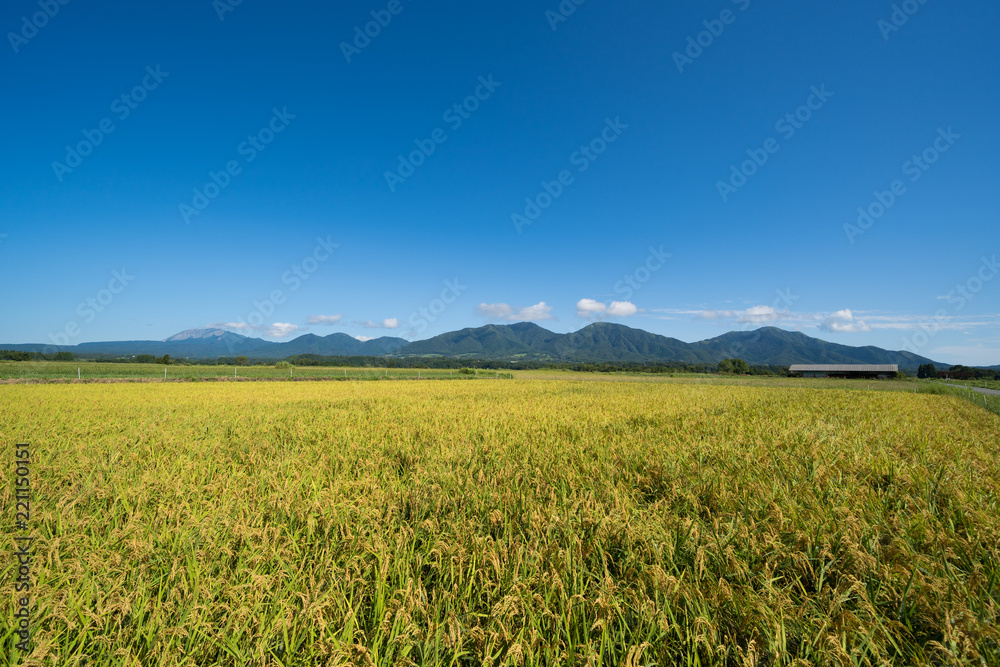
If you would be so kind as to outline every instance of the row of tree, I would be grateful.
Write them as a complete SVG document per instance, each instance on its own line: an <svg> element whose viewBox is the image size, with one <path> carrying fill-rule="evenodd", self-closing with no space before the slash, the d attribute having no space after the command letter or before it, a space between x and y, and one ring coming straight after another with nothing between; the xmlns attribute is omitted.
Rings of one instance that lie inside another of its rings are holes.
<svg viewBox="0 0 1000 667"><path fill-rule="evenodd" d="M996 380L1000 380L1000 371L981 368L969 367L962 365L957 365L949 367L946 371L939 371L934 364L923 364L918 367L917 377L923 379L930 379L937 378L943 375L959 376L971 379Z"/></svg>
<svg viewBox="0 0 1000 667"><path fill-rule="evenodd" d="M525 370L554 369L601 373L619 372L674 373L719 373L745 375L787 375L788 367L774 366L751 366L742 359L727 359L717 365L677 363L591 362L510 361L442 358L398 358L351 356L327 356L307 354L290 357L284 361L296 366L321 366L433 369L455 369L468 368L488 370ZM171 358L168 353L159 358L149 353L125 356L99 355L91 360L103 363L118 363L246 366L255 365L275 365L273 359L251 359L246 356L222 357L216 359L194 360ZM9 350L0 350L0 360L23 361L73 361L75 357L72 352L58 352L50 354Z"/></svg>
<svg viewBox="0 0 1000 667"><path fill-rule="evenodd" d="M788 367L775 365L753 366L741 359L726 359L717 364L614 362L558 362L535 360L519 361L406 357L400 358L353 356L329 356L306 354L289 357L285 361L295 366L439 369L459 369L464 367L488 370L528 370L553 369L600 373L621 372L666 373L718 373L734 375L789 376ZM243 356L193 360L173 358L168 354L158 357L148 354L126 356L96 355L91 361L110 363L124 363L243 366L260 365L275 366L274 359L253 359ZM0 360L23 361L72 361L76 358L72 352L58 352L50 354L9 350L0 350ZM950 367L948 372L963 374L976 379L1000 379L1000 371L958 365ZM922 378L936 378L940 373L932 363L919 366L917 377Z"/></svg>
<svg viewBox="0 0 1000 667"><path fill-rule="evenodd" d="M0 350L0 360L21 361L72 361L76 358L73 353L66 351L57 352L49 354L38 352L30 352L11 350Z"/></svg>

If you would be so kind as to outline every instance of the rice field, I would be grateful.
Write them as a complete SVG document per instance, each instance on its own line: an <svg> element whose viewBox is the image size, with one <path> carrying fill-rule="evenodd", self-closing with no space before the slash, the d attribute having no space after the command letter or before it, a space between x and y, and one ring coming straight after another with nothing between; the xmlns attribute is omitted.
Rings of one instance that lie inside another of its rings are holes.
<svg viewBox="0 0 1000 667"><path fill-rule="evenodd" d="M1000 417L957 397L883 391L657 382L575 382L520 379L501 382L312 382L5 385L0 388L0 435L12 465L15 442L33 445L31 535L35 536L32 598L33 652L21 656L12 629L0 628L0 663L34 665L861 665L1000 665ZM3 475L4 567L0 615L13 617L14 475Z"/></svg>

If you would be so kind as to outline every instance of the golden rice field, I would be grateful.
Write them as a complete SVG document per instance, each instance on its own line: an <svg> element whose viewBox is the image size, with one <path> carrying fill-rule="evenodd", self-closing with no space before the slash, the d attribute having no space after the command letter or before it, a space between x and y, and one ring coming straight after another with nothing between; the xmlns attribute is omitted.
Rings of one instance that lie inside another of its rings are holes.
<svg viewBox="0 0 1000 667"><path fill-rule="evenodd" d="M34 665L764 665L1000 665L1000 418L959 398L908 393L717 385L516 380L512 381L11 385L0 387L0 438L8 455L2 488L4 572L0 615L13 615L13 450L18 441L33 445L33 653L23 658L7 625L0 626L0 663Z"/></svg>

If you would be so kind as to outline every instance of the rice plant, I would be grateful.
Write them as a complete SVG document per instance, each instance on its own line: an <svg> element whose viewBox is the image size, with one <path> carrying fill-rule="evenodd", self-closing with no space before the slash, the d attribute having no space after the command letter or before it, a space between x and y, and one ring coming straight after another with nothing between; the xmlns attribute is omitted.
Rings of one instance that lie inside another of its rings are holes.
<svg viewBox="0 0 1000 667"><path fill-rule="evenodd" d="M0 387L0 437L10 451L18 441L33 445L33 652L22 657L11 630L0 629L0 663L34 665L836 665L1000 665L997 613L1000 606L1000 418L957 397L907 393L699 384L516 381L501 382L376 382L15 385ZM13 551L13 484L2 485L5 552ZM12 617L14 564L5 558L0 615Z"/></svg>

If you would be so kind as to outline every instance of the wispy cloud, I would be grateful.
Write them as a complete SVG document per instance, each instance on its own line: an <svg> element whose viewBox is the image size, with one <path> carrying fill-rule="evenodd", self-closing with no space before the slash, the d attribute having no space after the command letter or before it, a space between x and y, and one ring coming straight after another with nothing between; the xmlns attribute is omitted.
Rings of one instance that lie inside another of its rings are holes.
<svg viewBox="0 0 1000 667"><path fill-rule="evenodd" d="M678 311L678 314L694 314L698 319L714 320L735 318L737 315L736 311L728 310L705 310L701 311Z"/></svg>
<svg viewBox="0 0 1000 667"><path fill-rule="evenodd" d="M1000 313L964 317L956 316L943 316L937 317L927 314L888 313L879 311L860 311L848 308L832 312L828 311L809 313L777 310L769 306L754 306L744 310L676 308L650 309L656 319L673 320L690 318L717 322L722 325L775 323L783 327L797 329L817 329L830 333L860 333L881 330L916 331L932 326L937 330L968 331L976 328L1000 326Z"/></svg>
<svg viewBox="0 0 1000 667"><path fill-rule="evenodd" d="M377 322L369 320L369 321L354 322L357 324L365 328L374 329L395 329L399 327L399 323L398 318L387 318Z"/></svg>
<svg viewBox="0 0 1000 667"><path fill-rule="evenodd" d="M243 322L220 322L209 325L211 327L220 328L245 334L256 334L271 338L286 338L301 331L305 331L307 328L295 324L278 322L268 325L253 325Z"/></svg>
<svg viewBox="0 0 1000 667"><path fill-rule="evenodd" d="M521 308L515 308L505 303L490 304L482 303L476 308L478 314L482 317L489 320L500 320L512 322L526 321L531 322L555 319L551 312L553 308L542 301L535 305Z"/></svg>
<svg viewBox="0 0 1000 667"><path fill-rule="evenodd" d="M732 320L736 323L742 324L746 323L759 324L778 321L787 317L789 313L777 311L773 306L756 305L744 310L706 310L684 311L673 311L682 314L693 314L697 319L714 320Z"/></svg>
<svg viewBox="0 0 1000 667"><path fill-rule="evenodd" d="M253 329L249 324L242 322L231 323L223 322L217 322L207 325L211 328L219 328L228 330L243 331L249 331Z"/></svg>
<svg viewBox="0 0 1000 667"><path fill-rule="evenodd" d="M335 315L316 315L308 317L308 324L313 325L325 325L330 326L339 324L343 318L342 314Z"/></svg>
<svg viewBox="0 0 1000 667"><path fill-rule="evenodd" d="M872 329L884 329L910 331L917 330L923 330L930 326L938 330L964 331L981 327L997 327L1000 323L1000 314L988 314L966 317L944 315L938 316L901 314L889 315L870 314L865 316L865 320L869 323Z"/></svg>

